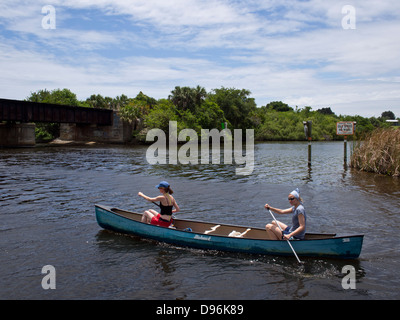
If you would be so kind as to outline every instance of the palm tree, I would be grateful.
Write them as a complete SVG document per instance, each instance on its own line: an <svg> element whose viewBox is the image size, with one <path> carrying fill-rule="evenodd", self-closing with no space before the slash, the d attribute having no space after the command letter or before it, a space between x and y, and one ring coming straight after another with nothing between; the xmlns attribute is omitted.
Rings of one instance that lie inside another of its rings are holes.
<svg viewBox="0 0 400 320"><path fill-rule="evenodd" d="M200 106L207 96L207 93L204 87L200 87L198 84L196 88L193 88L194 94L195 105L198 106Z"/></svg>
<svg viewBox="0 0 400 320"><path fill-rule="evenodd" d="M178 110L184 110L182 111L188 110L195 113L196 107L201 105L205 98L206 98L207 94L206 90L198 85L196 88L184 87L176 86L174 90L171 91L171 95L167 98L176 106Z"/></svg>

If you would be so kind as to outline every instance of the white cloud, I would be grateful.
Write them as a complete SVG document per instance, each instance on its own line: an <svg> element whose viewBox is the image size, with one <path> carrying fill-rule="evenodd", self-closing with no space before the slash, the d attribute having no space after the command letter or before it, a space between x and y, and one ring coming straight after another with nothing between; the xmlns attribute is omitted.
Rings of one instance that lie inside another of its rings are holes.
<svg viewBox="0 0 400 320"><path fill-rule="evenodd" d="M282 100L293 106L311 105L315 109L329 105L336 113L377 115L390 108L399 115L400 91L398 87L400 66L398 37L400 26L397 20L400 10L400 1L351 1L356 9L357 30L342 30L342 8L347 1L328 1L250 0L245 2L230 0L146 0L129 1L117 0L85 0L51 1L57 11L57 30L45 30L41 28L42 8L49 1L3 1L0 5L0 69L1 97L24 98L32 91L44 88L69 88L83 99L94 93L113 96L122 94L135 95L140 91L158 98L166 97L176 85L202 85L208 90L222 86L250 89L259 106L274 100ZM374 109L373 105L386 110Z"/></svg>

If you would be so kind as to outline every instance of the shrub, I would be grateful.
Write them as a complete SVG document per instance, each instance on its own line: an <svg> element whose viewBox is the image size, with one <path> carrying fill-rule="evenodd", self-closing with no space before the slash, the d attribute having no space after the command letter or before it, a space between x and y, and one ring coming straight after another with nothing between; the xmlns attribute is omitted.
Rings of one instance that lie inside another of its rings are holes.
<svg viewBox="0 0 400 320"><path fill-rule="evenodd" d="M400 130L397 128L379 128L368 134L364 140L358 143L351 157L351 161L350 166L359 170L389 175L396 177L400 177Z"/></svg>

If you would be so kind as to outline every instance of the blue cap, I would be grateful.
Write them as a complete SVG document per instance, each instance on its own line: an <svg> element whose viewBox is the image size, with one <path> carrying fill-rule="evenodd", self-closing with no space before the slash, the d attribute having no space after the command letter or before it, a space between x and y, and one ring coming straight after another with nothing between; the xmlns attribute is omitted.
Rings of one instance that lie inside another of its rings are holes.
<svg viewBox="0 0 400 320"><path fill-rule="evenodd" d="M164 188L168 188L170 186L168 182L164 181L162 181L155 187L158 188L162 187Z"/></svg>

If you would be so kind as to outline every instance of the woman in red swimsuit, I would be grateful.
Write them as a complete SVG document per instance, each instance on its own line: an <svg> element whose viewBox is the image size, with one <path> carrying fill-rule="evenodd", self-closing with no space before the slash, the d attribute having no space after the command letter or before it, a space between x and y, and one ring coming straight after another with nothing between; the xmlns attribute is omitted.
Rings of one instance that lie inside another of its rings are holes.
<svg viewBox="0 0 400 320"><path fill-rule="evenodd" d="M149 201L153 202L160 201L160 205L161 212L159 213L152 209L145 211L142 217L142 222L165 227L169 227L172 222L172 214L180 211L180 209L172 195L173 192L168 182L162 181L155 187L159 189L161 195L154 198L149 197L145 195L141 192L138 193L138 195Z"/></svg>

